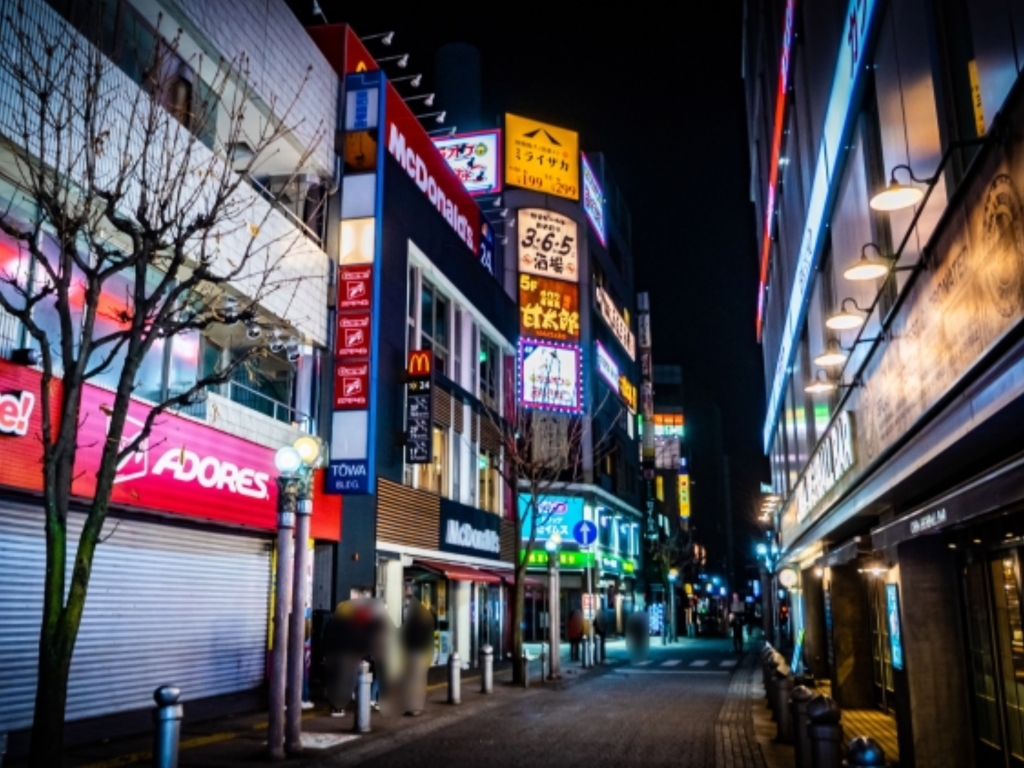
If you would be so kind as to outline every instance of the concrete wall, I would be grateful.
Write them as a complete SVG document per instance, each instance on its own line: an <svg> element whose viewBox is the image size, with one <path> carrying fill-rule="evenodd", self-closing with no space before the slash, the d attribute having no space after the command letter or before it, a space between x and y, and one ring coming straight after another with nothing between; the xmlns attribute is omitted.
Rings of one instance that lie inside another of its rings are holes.
<svg viewBox="0 0 1024 768"><path fill-rule="evenodd" d="M903 642L906 659L906 706L900 708L901 720L900 725L901 764L935 768L958 768L974 765L968 679L960 618L955 560L940 536L930 536L903 542L898 549L900 575ZM910 762L904 758L908 750L913 754Z"/></svg>
<svg viewBox="0 0 1024 768"><path fill-rule="evenodd" d="M803 658L812 676L817 679L825 679L829 677L827 653L827 641L824 614L824 601L822 577L815 575L814 568L802 571L801 580L803 595L804 626L805 632Z"/></svg>

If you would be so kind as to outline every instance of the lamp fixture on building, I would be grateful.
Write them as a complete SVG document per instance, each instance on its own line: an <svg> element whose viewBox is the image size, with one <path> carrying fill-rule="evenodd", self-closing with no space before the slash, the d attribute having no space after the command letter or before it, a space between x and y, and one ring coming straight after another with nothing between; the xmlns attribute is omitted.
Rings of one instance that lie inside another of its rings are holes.
<svg viewBox="0 0 1024 768"><path fill-rule="evenodd" d="M830 393L836 389L836 384L830 380L825 376L824 371L819 370L816 376L811 383L805 386L805 392L812 394L819 394Z"/></svg>
<svg viewBox="0 0 1024 768"><path fill-rule="evenodd" d="M848 303L852 304L855 309L861 313L866 313L866 310L859 307L854 299L847 298L842 301L840 311L827 318L825 323L827 327L836 330L849 330L861 327L865 321L864 314L857 314L847 311L846 307Z"/></svg>
<svg viewBox="0 0 1024 768"><path fill-rule="evenodd" d="M868 243L862 247L862 251L858 261L844 271L843 275L847 280L856 281L863 281L874 280L888 275L892 268L892 260L882 255L881 249L874 243ZM872 248L879 254L876 256L867 256L867 248Z"/></svg>
<svg viewBox="0 0 1024 768"><path fill-rule="evenodd" d="M901 185L896 178L896 171L902 169L906 170L911 180L919 184L930 184L934 179L919 179L915 177L910 166L901 164L894 167L891 172L890 181L887 188L870 199L870 207L876 211L889 212L901 210L917 205L924 197L924 192L916 187Z"/></svg>
<svg viewBox="0 0 1024 768"><path fill-rule="evenodd" d="M376 60L379 65L386 62L395 61L397 66L403 69L407 67L410 54L406 53L406 54L380 58Z"/></svg>
<svg viewBox="0 0 1024 768"><path fill-rule="evenodd" d="M824 367L834 366L843 364L848 359L848 355L840 346L837 340L830 339L825 351L814 359L815 366Z"/></svg>
<svg viewBox="0 0 1024 768"><path fill-rule="evenodd" d="M424 99L424 105L429 107L434 105L435 93L428 93L430 94L425 94L407 97L403 99L407 103L414 100Z"/></svg>
<svg viewBox="0 0 1024 768"><path fill-rule="evenodd" d="M358 38L363 42L375 39L380 39L381 43L386 46L391 46L395 32L393 31L382 33L376 33Z"/></svg>
<svg viewBox="0 0 1024 768"><path fill-rule="evenodd" d="M420 115L416 115L417 119L421 120L425 118L431 117L435 117L435 121L439 124L443 124L446 116L446 110L440 111L427 113Z"/></svg>
<svg viewBox="0 0 1024 768"><path fill-rule="evenodd" d="M457 126L453 126L449 128L435 129L431 131L427 131L428 136L439 135L446 135L450 137L454 136L457 130Z"/></svg>
<svg viewBox="0 0 1024 768"><path fill-rule="evenodd" d="M409 85L413 88L417 88L421 86L423 74L419 73L414 75L400 77L391 79L392 84L405 81L409 81Z"/></svg>

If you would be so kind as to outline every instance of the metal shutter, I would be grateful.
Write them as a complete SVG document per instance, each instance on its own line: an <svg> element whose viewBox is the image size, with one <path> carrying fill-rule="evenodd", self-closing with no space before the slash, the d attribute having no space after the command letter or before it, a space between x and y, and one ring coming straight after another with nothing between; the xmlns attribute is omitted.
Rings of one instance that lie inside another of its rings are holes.
<svg viewBox="0 0 1024 768"><path fill-rule="evenodd" d="M181 686L185 700L249 689L263 682L266 658L272 541L248 533L180 526L167 522L109 517L104 528L105 541L97 547L92 577L70 674L67 720L153 706L152 691L163 682ZM41 620L45 546L42 509L0 502L0 671L0 732L31 726L35 685L38 633ZM69 542L77 542L85 515L71 514L69 522ZM73 560L73 547L69 545L68 574Z"/></svg>

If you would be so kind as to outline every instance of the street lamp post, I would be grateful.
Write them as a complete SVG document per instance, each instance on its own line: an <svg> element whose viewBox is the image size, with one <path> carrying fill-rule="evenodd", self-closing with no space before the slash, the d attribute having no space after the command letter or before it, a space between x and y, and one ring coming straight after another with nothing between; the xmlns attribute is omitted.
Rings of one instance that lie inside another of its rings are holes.
<svg viewBox="0 0 1024 768"><path fill-rule="evenodd" d="M668 573L669 586L670 624L670 641L674 643L677 639L677 614L675 596L675 587L678 577L678 569L672 567Z"/></svg>
<svg viewBox="0 0 1024 768"><path fill-rule="evenodd" d="M278 480L279 532L274 637L268 732L268 750L271 758L278 759L301 752L301 711L304 664L306 571L308 567L308 542L312 509L312 472L319 466L324 453L322 440L311 436L302 436L291 446L281 447L275 457L275 464L280 474ZM294 528L294 554L291 533Z"/></svg>
<svg viewBox="0 0 1024 768"><path fill-rule="evenodd" d="M549 679L556 680L561 678L560 669L560 588L559 557L561 542L561 537L556 530L547 541L545 547L548 553L549 585L549 636L550 646Z"/></svg>

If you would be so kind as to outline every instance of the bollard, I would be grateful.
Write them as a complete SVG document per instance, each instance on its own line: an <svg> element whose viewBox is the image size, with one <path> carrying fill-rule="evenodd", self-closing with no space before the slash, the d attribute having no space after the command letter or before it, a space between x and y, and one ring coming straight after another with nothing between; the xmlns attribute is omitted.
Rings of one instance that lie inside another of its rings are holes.
<svg viewBox="0 0 1024 768"><path fill-rule="evenodd" d="M850 768L883 768L886 764L884 750L876 741L868 737L856 737L850 741L848 748L848 759L846 765Z"/></svg>
<svg viewBox="0 0 1024 768"><path fill-rule="evenodd" d="M795 768L811 768L810 758L811 759L809 735L807 727L809 723L807 712L807 706L809 702L815 695L813 691L807 687L801 685L794 688L790 696L790 704L792 717L795 752Z"/></svg>
<svg viewBox="0 0 1024 768"><path fill-rule="evenodd" d="M769 644L763 650L761 654L762 670L762 677L764 689L767 693L771 671L769 665L774 653L774 648L773 650Z"/></svg>
<svg viewBox="0 0 1024 768"><path fill-rule="evenodd" d="M582 667L586 669L593 667L592 656L592 646L589 637L585 636L582 640L583 651L582 656Z"/></svg>
<svg viewBox="0 0 1024 768"><path fill-rule="evenodd" d="M448 664L448 704L457 705L461 703L461 668L459 656L457 652L453 652L449 655Z"/></svg>
<svg viewBox="0 0 1024 768"><path fill-rule="evenodd" d="M540 678L542 683L546 682L545 664L546 660L546 644L542 642L540 649Z"/></svg>
<svg viewBox="0 0 1024 768"><path fill-rule="evenodd" d="M776 742L784 744L793 743L793 724L792 711L789 704L794 685L794 677L790 674L782 674L780 669L776 676L775 685L775 708L777 729Z"/></svg>
<svg viewBox="0 0 1024 768"><path fill-rule="evenodd" d="M357 675L355 732L366 733L371 730L370 721L370 693L373 676L370 672L369 663L363 660L359 665Z"/></svg>
<svg viewBox="0 0 1024 768"><path fill-rule="evenodd" d="M523 681L523 688L529 688L529 658L525 649L524 649L522 653Z"/></svg>
<svg viewBox="0 0 1024 768"><path fill-rule="evenodd" d="M481 693L490 695L493 691L493 649L491 645L487 644L482 647L480 654L481 678Z"/></svg>
<svg viewBox="0 0 1024 768"><path fill-rule="evenodd" d="M841 768L841 745L842 737L841 712L837 703L829 697L822 695L817 695L808 702L807 712L810 723L807 727L811 750L811 768Z"/></svg>
<svg viewBox="0 0 1024 768"><path fill-rule="evenodd" d="M768 706L772 713L772 721L776 720L775 705L775 685L776 673L778 669L778 660L774 657L768 661L768 669L769 673L765 692L768 702Z"/></svg>
<svg viewBox="0 0 1024 768"><path fill-rule="evenodd" d="M178 702L182 693L177 686L165 685L156 689L153 696L158 708L152 713L155 726L152 764L154 768L177 768L181 721L183 717L183 706Z"/></svg>

